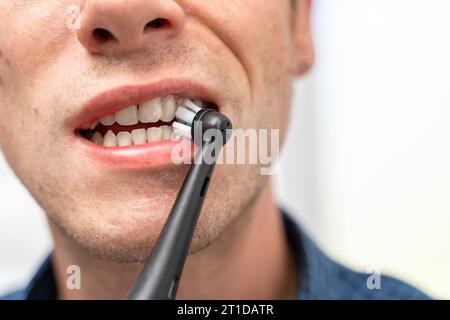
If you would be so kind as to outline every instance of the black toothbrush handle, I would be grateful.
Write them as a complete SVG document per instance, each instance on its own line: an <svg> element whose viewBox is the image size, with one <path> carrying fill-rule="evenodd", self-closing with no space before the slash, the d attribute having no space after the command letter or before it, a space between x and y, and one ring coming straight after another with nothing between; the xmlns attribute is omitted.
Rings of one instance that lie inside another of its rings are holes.
<svg viewBox="0 0 450 320"><path fill-rule="evenodd" d="M208 159L217 152L217 144L211 143L203 146L195 156L195 161L192 165L185 179L159 238L151 255L137 281L130 292L127 298L129 300L170 300L175 298L179 282L192 239L204 201L211 176L214 170L216 161L208 161L212 164L205 163L204 159Z"/></svg>

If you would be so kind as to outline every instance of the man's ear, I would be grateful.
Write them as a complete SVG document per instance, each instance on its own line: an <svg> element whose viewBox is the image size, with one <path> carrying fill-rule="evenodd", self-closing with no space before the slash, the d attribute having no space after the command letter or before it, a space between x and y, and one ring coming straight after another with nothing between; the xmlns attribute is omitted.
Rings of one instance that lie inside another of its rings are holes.
<svg viewBox="0 0 450 320"><path fill-rule="evenodd" d="M311 69L315 58L315 54L311 31L311 12L312 0L296 0L294 11L294 32L293 32L295 44L294 51L294 71L295 75L299 76L304 74Z"/></svg>

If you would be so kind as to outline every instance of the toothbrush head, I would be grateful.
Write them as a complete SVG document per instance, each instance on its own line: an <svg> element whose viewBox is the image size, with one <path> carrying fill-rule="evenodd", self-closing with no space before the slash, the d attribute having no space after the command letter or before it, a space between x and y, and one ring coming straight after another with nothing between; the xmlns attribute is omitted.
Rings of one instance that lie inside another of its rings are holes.
<svg viewBox="0 0 450 320"><path fill-rule="evenodd" d="M172 125L176 134L192 139L198 137L201 139L194 139L195 144L203 144L209 135L205 134L210 130L218 130L223 136L223 146L227 143L231 136L232 130L232 124L229 118L214 109L208 109L199 107L191 99L184 99L181 106L179 106L176 112L176 120Z"/></svg>

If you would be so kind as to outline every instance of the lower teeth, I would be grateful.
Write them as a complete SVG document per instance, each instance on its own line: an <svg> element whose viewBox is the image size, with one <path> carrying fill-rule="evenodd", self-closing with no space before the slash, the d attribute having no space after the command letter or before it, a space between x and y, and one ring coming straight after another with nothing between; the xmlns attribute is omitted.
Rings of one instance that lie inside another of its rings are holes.
<svg viewBox="0 0 450 320"><path fill-rule="evenodd" d="M98 145L102 145L106 147L124 147L134 145L140 145L148 143L172 139L174 135L173 127L166 125L159 127L153 127L146 129L136 129L130 132L126 131L122 131L116 134L112 130L108 130L104 137L100 132L96 131L93 133L89 139L94 143Z"/></svg>

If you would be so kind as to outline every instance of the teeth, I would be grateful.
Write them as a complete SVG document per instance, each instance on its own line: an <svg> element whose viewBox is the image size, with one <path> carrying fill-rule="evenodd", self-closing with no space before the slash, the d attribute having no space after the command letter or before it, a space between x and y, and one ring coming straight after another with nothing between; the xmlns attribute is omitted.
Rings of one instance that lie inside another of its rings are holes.
<svg viewBox="0 0 450 320"><path fill-rule="evenodd" d="M161 119L162 115L162 107L163 109L162 101L160 98L156 98L139 105L139 111L138 113L139 121L143 123L152 123L157 122Z"/></svg>
<svg viewBox="0 0 450 320"><path fill-rule="evenodd" d="M152 128L147 129L147 141L149 142L153 142L162 140L163 133L161 128L152 127Z"/></svg>
<svg viewBox="0 0 450 320"><path fill-rule="evenodd" d="M116 122L122 125L129 126L134 125L140 122L143 123L155 123L161 120L164 122L170 122L174 120L176 115L177 105L183 106L185 104L195 112L205 105L202 100L177 99L174 95L170 95L163 99L159 98L155 98L139 105L132 105L124 109L118 111L113 115L107 116L99 121L105 126L113 125ZM93 130L98 124L98 122L94 122L90 128Z"/></svg>
<svg viewBox="0 0 450 320"><path fill-rule="evenodd" d="M136 129L131 132L132 141L134 145L141 145L147 143L147 133L146 129Z"/></svg>
<svg viewBox="0 0 450 320"><path fill-rule="evenodd" d="M103 143L103 137L101 133L97 132L95 132L91 138L91 141L98 145L102 145Z"/></svg>
<svg viewBox="0 0 450 320"><path fill-rule="evenodd" d="M91 124L90 129L94 132L90 139L93 143L107 147L122 147L134 145L142 145L148 143L172 139L179 135L190 137L191 128L189 125L185 125L186 121L189 123L193 115L206 105L202 100L194 100L179 98L173 95L170 95L164 98L156 98L138 105L132 105L100 120ZM110 126L117 122L119 124L123 126L133 126L139 123L156 123L160 121L168 123L172 123L172 125L163 125L159 127L144 128L136 129L128 131L121 131L116 135L112 130L108 130L104 137L97 129L99 122L105 126Z"/></svg>
<svg viewBox="0 0 450 320"><path fill-rule="evenodd" d="M171 95L164 99L163 104L163 108L162 113L161 120L165 122L169 122L173 120L175 117L175 113L177 106L176 100L174 96Z"/></svg>
<svg viewBox="0 0 450 320"><path fill-rule="evenodd" d="M116 121L121 125L134 125L138 123L139 122L138 118L137 109L137 105L133 105L121 110L120 110L116 112L115 117Z"/></svg>
<svg viewBox="0 0 450 320"><path fill-rule="evenodd" d="M119 132L117 135L117 145L121 147L128 146L132 145L132 136L129 132L125 132Z"/></svg>
<svg viewBox="0 0 450 320"><path fill-rule="evenodd" d="M170 126L165 125L160 127L162 131L162 139L164 140L168 140L172 138L173 130L174 129Z"/></svg>
<svg viewBox="0 0 450 320"><path fill-rule="evenodd" d="M99 122L100 121L97 121L93 123L90 127L91 130L95 129Z"/></svg>
<svg viewBox="0 0 450 320"><path fill-rule="evenodd" d="M115 147L117 146L117 142L116 135L110 130L109 130L104 137L103 144L103 146L110 147Z"/></svg>
<svg viewBox="0 0 450 320"><path fill-rule="evenodd" d="M111 116L108 116L100 120L100 121L103 125L107 126L111 125L115 123L115 116L113 115L109 115Z"/></svg>

